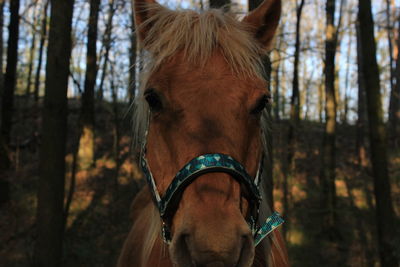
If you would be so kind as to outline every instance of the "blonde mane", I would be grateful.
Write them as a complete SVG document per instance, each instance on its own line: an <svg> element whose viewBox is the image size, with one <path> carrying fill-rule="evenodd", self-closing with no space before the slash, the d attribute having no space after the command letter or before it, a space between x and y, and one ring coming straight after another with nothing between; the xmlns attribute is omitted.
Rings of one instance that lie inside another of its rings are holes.
<svg viewBox="0 0 400 267"><path fill-rule="evenodd" d="M143 94L148 79L151 73L158 68L167 60L179 52L183 51L185 59L191 64L204 65L217 49L221 51L226 61L236 75L264 77L264 70L262 62L262 58L267 52L253 36L252 29L244 23L239 21L235 14L219 9L213 9L200 13L190 10L173 11L158 4L146 4L146 12L153 14L136 29L148 29L145 39L140 42L145 51L143 61L144 68L140 75L140 83L139 92L133 104L134 112L134 144L138 150L141 146L147 126L148 114L147 106L143 100Z"/></svg>

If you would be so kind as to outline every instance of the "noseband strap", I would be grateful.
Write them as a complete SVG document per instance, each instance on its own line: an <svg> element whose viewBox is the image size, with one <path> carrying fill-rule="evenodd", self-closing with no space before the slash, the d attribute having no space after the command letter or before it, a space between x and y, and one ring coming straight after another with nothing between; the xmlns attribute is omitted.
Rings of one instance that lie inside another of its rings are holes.
<svg viewBox="0 0 400 267"><path fill-rule="evenodd" d="M259 189L259 184L262 173L262 166L263 158L261 161L255 178L254 179L248 174L243 165L228 155L217 153L200 155L189 162L178 172L162 197L157 188L155 181L151 172L144 153L141 154L141 166L151 190L155 202L159 210L161 218L163 222L163 227L162 231L164 240L167 244L171 241L170 224L175 211L183 193L186 187L192 183L195 179L204 174L209 173L226 173L230 175L240 183L244 188L245 196L249 202L250 210L250 215L247 221L252 231L256 245L262 241L266 236L283 222L282 218L275 212L268 218L262 227L257 227L257 222L259 211L259 206L261 202L261 197Z"/></svg>
<svg viewBox="0 0 400 267"><path fill-rule="evenodd" d="M239 182L239 184L244 185L247 199L258 206L261 201L261 197L258 187L242 165L230 156L223 154L215 153L201 155L193 159L182 168L176 175L162 197L159 194L147 163L146 159L142 158L141 162L142 168L149 183L152 188L153 195L155 199L160 212L161 217L166 219L174 214L174 209L179 201L179 199L185 188L197 178L202 175L208 173L213 173L217 172L222 173L228 173ZM261 175L260 170L257 175ZM254 179L258 181L261 179Z"/></svg>

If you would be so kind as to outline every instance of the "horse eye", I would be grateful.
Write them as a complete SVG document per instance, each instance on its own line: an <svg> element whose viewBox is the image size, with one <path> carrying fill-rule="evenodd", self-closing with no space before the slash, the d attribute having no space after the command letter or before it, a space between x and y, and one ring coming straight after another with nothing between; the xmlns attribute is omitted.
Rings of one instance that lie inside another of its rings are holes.
<svg viewBox="0 0 400 267"><path fill-rule="evenodd" d="M269 102L270 100L270 96L264 95L259 99L254 107L251 111L251 114L256 115L261 113L265 108Z"/></svg>
<svg viewBox="0 0 400 267"><path fill-rule="evenodd" d="M151 111L153 112L157 112L161 111L163 107L161 99L158 93L152 88L146 89L144 96L146 100L147 101Z"/></svg>

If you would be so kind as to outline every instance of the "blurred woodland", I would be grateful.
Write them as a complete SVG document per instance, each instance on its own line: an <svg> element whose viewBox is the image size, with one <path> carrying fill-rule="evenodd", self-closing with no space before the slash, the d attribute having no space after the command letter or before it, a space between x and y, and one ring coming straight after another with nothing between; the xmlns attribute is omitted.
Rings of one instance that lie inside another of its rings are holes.
<svg viewBox="0 0 400 267"><path fill-rule="evenodd" d="M131 202L144 183L136 161L137 151L131 150L131 104L141 83L138 78L143 67L143 52L137 44L130 0L0 0L0 212L0 266L114 266L131 223L129 216ZM276 40L266 65L268 81L273 100L270 112L273 118L273 206L287 219L283 229L292 266L399 266L400 250L400 0L284 0L282 17ZM186 8L199 10L230 4L231 11L241 16L258 5L261 1L199 0L162 1L170 9Z"/></svg>

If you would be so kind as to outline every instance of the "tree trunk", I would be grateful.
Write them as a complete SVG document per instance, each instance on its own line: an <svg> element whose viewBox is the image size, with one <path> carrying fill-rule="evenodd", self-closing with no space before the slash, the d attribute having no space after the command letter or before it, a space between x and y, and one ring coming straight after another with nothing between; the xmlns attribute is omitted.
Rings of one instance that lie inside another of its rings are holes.
<svg viewBox="0 0 400 267"><path fill-rule="evenodd" d="M37 66L34 85L34 98L36 103L38 102L39 96L40 79L40 75L42 67L43 52L47 34L47 17L49 2L51 0L45 0L45 2L43 10L43 16L41 26L41 36L39 48L38 64Z"/></svg>
<svg viewBox="0 0 400 267"><path fill-rule="evenodd" d="M104 94L103 90L104 82L106 75L107 71L107 67L109 59L109 54L111 47L111 37L113 25L113 19L115 12L116 8L114 4L115 0L109 0L109 7L108 18L107 22L103 39L103 46L105 50L104 55L102 70L101 78L100 79L100 83L97 94L97 98L101 100L102 99L103 99Z"/></svg>
<svg viewBox="0 0 400 267"><path fill-rule="evenodd" d="M12 124L13 111L14 105L14 95L16 83L16 77L18 54L19 25L19 12L20 0L14 0L10 2L10 13L9 34L7 53L7 63L5 76L4 83L4 90L2 102L2 123L1 132L4 141L6 145L9 144Z"/></svg>
<svg viewBox="0 0 400 267"><path fill-rule="evenodd" d="M274 76L274 83L273 102L273 109L274 119L279 122L280 118L280 75L281 61L280 57L279 52L274 53L277 55L276 58L277 62L275 65L274 72L273 70Z"/></svg>
<svg viewBox="0 0 400 267"><path fill-rule="evenodd" d="M81 129L78 155L79 169L86 169L90 167L94 164L94 91L96 82L97 70L97 53L96 42L97 44L98 19L100 0L90 0L90 10L88 28L87 50L85 79L84 90L82 97L80 124Z"/></svg>
<svg viewBox="0 0 400 267"><path fill-rule="evenodd" d="M299 69L298 71L299 66L301 37L301 33L300 31L302 11L304 6L304 0L301 0L299 6L296 1L296 11L296 35L294 60L293 73L293 84L291 100L291 105L290 118L291 120L289 132L293 132L289 135L294 135L294 129L297 125L300 119L300 104L299 81Z"/></svg>
<svg viewBox="0 0 400 267"><path fill-rule="evenodd" d="M313 68L310 72L309 76L306 80L306 75L307 75L309 71L308 71L306 62L305 61L304 68L304 81L305 101L304 100L305 111L304 120L308 121L310 116L311 99L311 93L310 91L311 85L314 75L315 68Z"/></svg>
<svg viewBox="0 0 400 267"><path fill-rule="evenodd" d="M0 108L0 208L4 204L9 202L10 198L10 185L8 180L3 173L10 168L11 162L10 162L8 150L1 133L2 117L1 115L2 111ZM4 84L3 75L3 33L4 11L4 0L0 0L0 103L2 103L3 95Z"/></svg>
<svg viewBox="0 0 400 267"><path fill-rule="evenodd" d="M361 48L362 56L362 69L365 81L369 127L371 153L374 181L374 190L376 202L376 217L378 232L378 240L381 264L384 267L398 266L399 263L395 253L394 240L393 236L396 231L394 220L394 213L391 195L391 187L389 179L388 168L386 145L386 130L383 121L383 114L381 98L379 74L379 70L376 58L376 47L374 35L374 25L371 8L371 0L359 0L359 10L358 17L360 26Z"/></svg>
<svg viewBox="0 0 400 267"><path fill-rule="evenodd" d="M110 86L112 98L113 120L113 152L114 160L116 164L115 170L114 185L114 192L117 192L119 183L118 182L119 173L121 165L120 159L119 154L120 156L120 149L119 145L120 137L120 126L119 115L118 100L117 89L115 85L115 73L114 69L115 63L111 65L111 77ZM112 195L115 196L115 194Z"/></svg>
<svg viewBox="0 0 400 267"><path fill-rule="evenodd" d="M318 104L317 102L318 110L318 119L319 123L323 124L323 119L324 101L324 92L323 88L324 84L324 79L322 76L321 79L318 85Z"/></svg>
<svg viewBox="0 0 400 267"><path fill-rule="evenodd" d="M39 8L35 6L35 9L33 13L33 19L32 36L30 49L29 53L28 72L27 82L25 94L28 98L29 96L31 91L32 79L32 74L35 57L36 45L36 32L35 28L37 24L37 11Z"/></svg>
<svg viewBox="0 0 400 267"><path fill-rule="evenodd" d="M356 123L357 133L356 148L358 160L358 166L360 170L366 168L367 164L367 158L366 143L365 139L367 118L366 113L366 107L365 90L366 92L365 84L365 80L362 69L362 56L360 35L360 31L358 21L356 25L357 43L357 55L358 77L358 104L357 106L358 110L357 125Z"/></svg>
<svg viewBox="0 0 400 267"><path fill-rule="evenodd" d="M390 143L396 146L396 147L400 145L400 87L400 56L398 53L396 61L396 67L394 72L394 76L396 81L395 85L392 88L390 96L389 115L389 131ZM400 48L400 19L399 17L398 26L398 30L397 47L398 51Z"/></svg>
<svg viewBox="0 0 400 267"><path fill-rule="evenodd" d="M42 135L42 142L40 150L40 156L39 169L40 177L38 185L37 228L37 239L34 250L33 260L34 266L41 267L48 267L61 266L62 247L63 241L64 211L63 207L64 197L65 175L65 162L67 123L67 115L68 111L67 102L67 94L71 48L71 29L74 0L51 0L51 16L46 71L45 94L43 110Z"/></svg>
<svg viewBox="0 0 400 267"><path fill-rule="evenodd" d="M325 53L325 66L324 70L325 74L325 96L326 100L325 109L325 113L326 119L325 124L325 128L321 153L321 159L322 161L320 174L321 194L321 205L324 212L322 226L322 230L334 234L337 232L329 231L335 229L336 213L336 200L335 171L336 131L337 102L336 97L335 79L336 75L335 70L335 58L338 36L338 31L334 24L335 12L335 0L327 0L326 5L326 30Z"/></svg>
<svg viewBox="0 0 400 267"><path fill-rule="evenodd" d="M281 65L281 69L280 74L281 72L280 79L280 95L282 96L280 99L280 108L281 118L286 118L286 93L287 89L286 70L286 65L284 61L279 65Z"/></svg>
<svg viewBox="0 0 400 267"><path fill-rule="evenodd" d="M280 37L277 38L278 42L276 46L276 50L272 53L272 60L274 63L273 65L272 63L274 88L273 95L273 112L274 116L273 116L276 121L279 121L281 117L280 118L281 100L281 89L280 91L281 81L280 74L281 72L282 60L280 51L282 50L283 42L283 37L279 38ZM278 32L277 35L282 35L280 34L284 32L283 24L282 26L278 28ZM271 79L271 83L272 85L272 81ZM272 74L271 77L272 79Z"/></svg>
<svg viewBox="0 0 400 267"><path fill-rule="evenodd" d="M296 142L295 137L295 132L298 126L300 118L300 99L299 88L298 71L300 55L301 34L300 30L302 13L305 1L301 0L299 5L296 0L296 30L295 55L293 71L293 86L292 91L290 111L290 120L288 134L288 146L286 158L286 162L283 168L284 181L283 182L283 207L286 217L289 212L289 178L294 168L293 163L294 154ZM284 228L284 232L286 232L288 227L288 223Z"/></svg>
<svg viewBox="0 0 400 267"><path fill-rule="evenodd" d="M390 0L386 0L386 24L388 44L389 56L389 61L390 81L390 88L392 92L394 89L394 70L393 66L394 62L393 51L393 35L391 17L391 9Z"/></svg>
<svg viewBox="0 0 400 267"><path fill-rule="evenodd" d="M335 90L336 108L336 124L339 118L340 120L342 114L344 110L344 96L342 99L341 95L341 91L339 88L340 84L339 83L339 71L341 67L335 63L334 86ZM345 31L341 31L340 29L342 21L343 14L344 2L347 2L347 0L340 0L339 12L339 16L337 26L334 28L336 29L335 33L336 39L336 48L339 52L336 56L336 52L335 54L335 60L336 62L340 62L343 60L342 53L340 53L340 49ZM337 0L335 0L336 3ZM344 67L341 68L344 69Z"/></svg>
<svg viewBox="0 0 400 267"><path fill-rule="evenodd" d="M335 193L335 186L334 182L335 178L335 145L336 123L336 112L337 106L335 84L335 58L337 43L336 28L334 23L335 9L335 0L327 0L326 5L326 30L325 53L325 66L324 70L325 74L325 94L326 99L325 112L326 119L323 145L322 152L322 161L321 177L320 177L322 188L322 202L323 208L328 214L325 219L324 222L325 229L328 229L334 225Z"/></svg>
<svg viewBox="0 0 400 267"><path fill-rule="evenodd" d="M342 117L341 119L342 123L346 124L348 123L349 97L350 71L351 61L352 41L351 39L348 44L348 51L346 57L346 63L345 84L345 88L343 104L343 110ZM353 31L350 30L350 35L353 35ZM350 20L349 23L350 25Z"/></svg>

